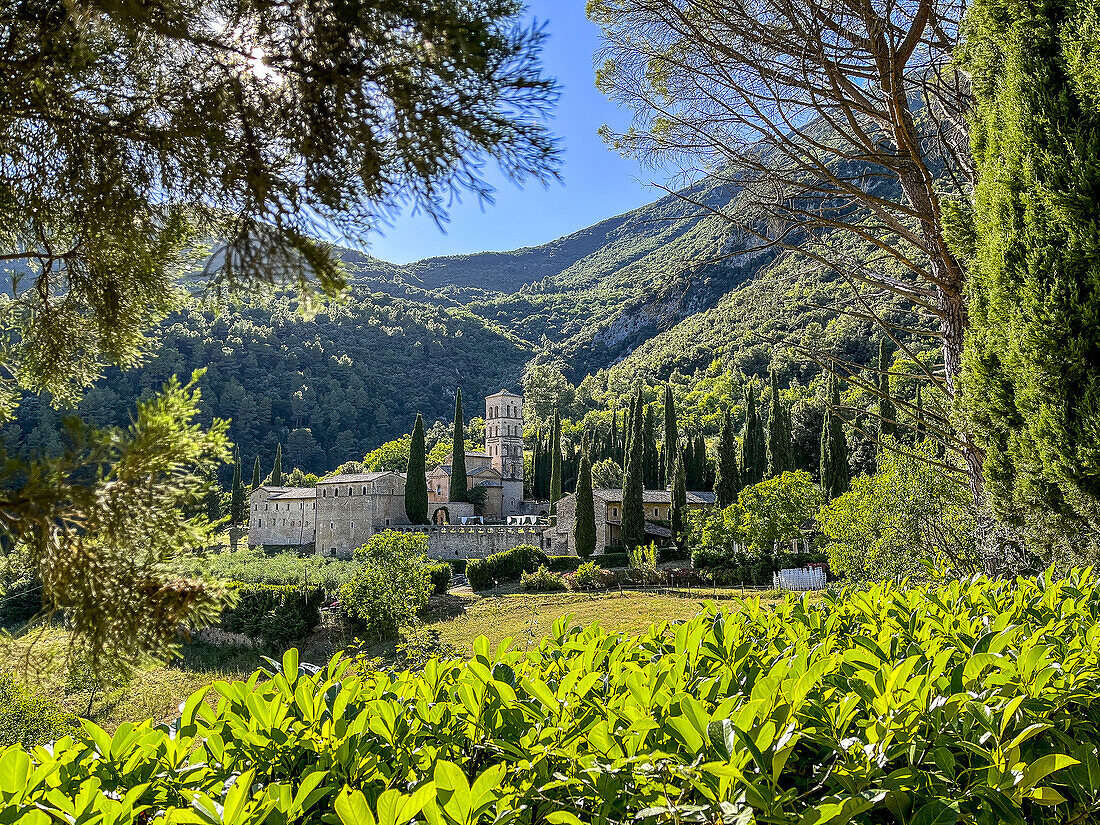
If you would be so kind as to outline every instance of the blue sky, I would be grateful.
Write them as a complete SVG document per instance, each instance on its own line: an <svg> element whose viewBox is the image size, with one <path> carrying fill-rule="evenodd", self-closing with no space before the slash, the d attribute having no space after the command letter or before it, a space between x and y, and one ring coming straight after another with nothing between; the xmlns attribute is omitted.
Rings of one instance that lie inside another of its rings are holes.
<svg viewBox="0 0 1100 825"><path fill-rule="evenodd" d="M584 17L584 0L532 0L528 13L547 24L548 37L544 44L542 60L546 74L556 78L563 90L549 127L560 139L563 152L562 182L544 187L530 182L521 189L488 169L487 177L496 190L494 204L479 207L476 197L468 196L450 209L450 220L442 234L429 217L403 215L382 236L371 234L368 252L397 264L437 255L507 250L544 243L658 198L664 193L650 186L654 173L608 149L596 132L604 122L620 128L629 121L628 113L607 100L594 87L593 54L599 46L599 30Z"/></svg>

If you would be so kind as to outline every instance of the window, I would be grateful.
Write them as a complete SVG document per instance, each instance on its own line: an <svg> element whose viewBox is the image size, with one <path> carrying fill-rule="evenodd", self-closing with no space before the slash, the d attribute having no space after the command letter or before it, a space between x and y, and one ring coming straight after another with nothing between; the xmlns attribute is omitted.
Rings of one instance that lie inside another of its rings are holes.
<svg viewBox="0 0 1100 825"><path fill-rule="evenodd" d="M618 509L616 508L612 508L612 516L617 518L618 516Z"/></svg>
<svg viewBox="0 0 1100 825"><path fill-rule="evenodd" d="M339 495L339 488L334 488L334 497L338 497Z"/></svg>
<svg viewBox="0 0 1100 825"><path fill-rule="evenodd" d="M350 525L351 530L354 530L355 528L355 522L351 520Z"/></svg>
<svg viewBox="0 0 1100 825"><path fill-rule="evenodd" d="M334 522L330 522L330 531L334 531L335 529L335 524Z"/></svg>
<svg viewBox="0 0 1100 825"><path fill-rule="evenodd" d="M367 495L367 487L364 485L362 489L362 493L364 496Z"/></svg>
<svg viewBox="0 0 1100 825"><path fill-rule="evenodd" d="M258 518L257 521L257 528L262 527L262 518Z"/></svg>

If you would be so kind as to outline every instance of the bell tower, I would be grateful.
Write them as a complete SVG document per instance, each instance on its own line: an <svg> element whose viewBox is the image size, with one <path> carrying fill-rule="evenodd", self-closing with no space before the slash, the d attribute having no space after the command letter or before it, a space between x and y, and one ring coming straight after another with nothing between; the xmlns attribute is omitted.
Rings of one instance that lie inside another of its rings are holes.
<svg viewBox="0 0 1100 825"><path fill-rule="evenodd" d="M485 425L485 452L489 455L492 467L501 473L504 491L502 508L503 516L517 513L523 494L524 467L523 442L523 398L519 395L502 390L486 398Z"/></svg>

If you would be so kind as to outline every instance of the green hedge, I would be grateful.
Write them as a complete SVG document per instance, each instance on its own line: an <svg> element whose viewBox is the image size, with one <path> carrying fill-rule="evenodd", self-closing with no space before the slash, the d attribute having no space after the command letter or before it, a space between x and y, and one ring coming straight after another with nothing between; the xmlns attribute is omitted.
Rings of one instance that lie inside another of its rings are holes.
<svg viewBox="0 0 1100 825"><path fill-rule="evenodd" d="M583 561L583 560L576 556L566 555L558 555L554 556L549 556L548 568L551 572L562 573L575 571Z"/></svg>
<svg viewBox="0 0 1100 825"><path fill-rule="evenodd" d="M446 561L451 567L454 574L463 575L466 573L467 563L467 559L450 559Z"/></svg>
<svg viewBox="0 0 1100 825"><path fill-rule="evenodd" d="M610 552L592 556L590 560L593 561L602 568L607 569L630 566L630 562L629 555L624 552Z"/></svg>
<svg viewBox="0 0 1100 825"><path fill-rule="evenodd" d="M532 545L519 545L509 550L494 554L482 559L468 560L466 572L471 588L476 591L489 589L507 582L519 581L522 574L533 572L541 565L548 565L549 559L546 555Z"/></svg>
<svg viewBox="0 0 1100 825"><path fill-rule="evenodd" d="M18 744L28 749L45 744L76 732L78 725L77 718L62 708L55 699L41 694L30 687L17 681L10 675L0 675L0 748Z"/></svg>
<svg viewBox="0 0 1100 825"><path fill-rule="evenodd" d="M236 595L236 603L222 611L220 625L223 630L244 635L261 642L270 649L282 649L309 636L321 622L320 607L324 599L324 591L320 588L305 588L298 586L243 583L230 584L230 590Z"/></svg>
<svg viewBox="0 0 1100 825"><path fill-rule="evenodd" d="M473 643L473 658L401 672L349 672L349 660L333 660L317 674L300 667L296 651L287 651L278 671L217 685L217 707L206 701L210 687L191 696L173 725L122 725L113 737L94 727L28 755L17 746L0 754L0 809L3 823L71 822L76 799L81 820L305 823L428 822L770 823L774 825L965 825L1094 823L1100 806L1100 584L1092 572L1075 571L1066 579L995 581L975 578L931 588L878 585L809 602L792 596L769 608L750 600L731 614L712 606L689 622L661 623L633 638L560 620L534 650L495 650L483 636Z"/></svg>
<svg viewBox="0 0 1100 825"><path fill-rule="evenodd" d="M449 589L452 577L452 570L451 565L447 562L429 564L428 570L431 578L433 593L437 595L445 594Z"/></svg>

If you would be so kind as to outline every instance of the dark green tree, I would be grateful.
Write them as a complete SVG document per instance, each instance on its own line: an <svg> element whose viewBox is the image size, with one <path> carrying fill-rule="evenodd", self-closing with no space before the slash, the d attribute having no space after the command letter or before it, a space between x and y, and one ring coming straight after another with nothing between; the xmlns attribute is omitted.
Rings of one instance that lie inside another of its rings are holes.
<svg viewBox="0 0 1100 825"><path fill-rule="evenodd" d="M763 480L767 467L767 453L765 433L757 408L754 385L749 384L745 394L746 418L742 436L741 451L741 472L743 485L748 486Z"/></svg>
<svg viewBox="0 0 1100 825"><path fill-rule="evenodd" d="M738 446L730 411L726 410L723 415L719 436L716 478L714 489L719 507L724 508L736 502L741 488L741 480L737 458Z"/></svg>
<svg viewBox="0 0 1100 825"><path fill-rule="evenodd" d="M560 412L555 410L552 427L551 439L550 472L550 484L549 497L552 514L556 513L556 503L562 496L562 474L561 429Z"/></svg>
<svg viewBox="0 0 1100 825"><path fill-rule="evenodd" d="M270 480L272 486L279 487L283 485L283 476L281 462L282 454L281 443L277 444L274 462Z"/></svg>
<svg viewBox="0 0 1100 825"><path fill-rule="evenodd" d="M577 555L587 560L595 551L596 541L595 506L593 492L591 462L589 456L589 439L586 431L582 441L578 478L575 495L575 509L574 542Z"/></svg>
<svg viewBox="0 0 1100 825"><path fill-rule="evenodd" d="M205 498L205 515L209 522L214 523L219 521L222 517L222 489L217 476L217 472L212 471L208 474Z"/></svg>
<svg viewBox="0 0 1100 825"><path fill-rule="evenodd" d="M239 451L235 446L233 472L230 491L230 522L232 526L237 526L242 522L245 506L245 494L242 479Z"/></svg>
<svg viewBox="0 0 1100 825"><path fill-rule="evenodd" d="M687 491L686 474L680 454L678 450L674 464L673 483L671 489L670 524L673 540L677 547L682 549L684 540L686 534L684 522L684 517L687 510Z"/></svg>
<svg viewBox="0 0 1100 825"><path fill-rule="evenodd" d="M830 500L847 492L850 480L847 443L842 420L836 411L840 408L840 395L839 380L835 374L829 374L826 395L826 408L821 439L821 456L820 473L821 485L826 495Z"/></svg>
<svg viewBox="0 0 1100 825"><path fill-rule="evenodd" d="M660 456L657 445L655 425L652 406L645 405L645 412L643 426L644 450L644 483L646 489L657 489L660 473Z"/></svg>
<svg viewBox="0 0 1100 825"><path fill-rule="evenodd" d="M262 484L262 479L260 461L258 454L254 459L254 463L252 476L251 489L253 491L259 488Z"/></svg>
<svg viewBox="0 0 1100 825"><path fill-rule="evenodd" d="M632 404L632 412L630 424L629 450L626 467L624 472L621 535L624 547L633 548L643 545L645 525L644 508L643 462L642 413L640 404Z"/></svg>
<svg viewBox="0 0 1100 825"><path fill-rule="evenodd" d="M880 394L878 398L879 440L887 436L892 436L896 434L896 411L894 403L891 397L890 364L890 359L887 347L887 340L885 336L879 342L878 365L878 389Z"/></svg>
<svg viewBox="0 0 1100 825"><path fill-rule="evenodd" d="M695 438L695 444L693 452L694 466L693 474L694 478L693 490L698 490L712 489L714 483L712 463L708 454L705 439L702 433L698 433Z"/></svg>
<svg viewBox="0 0 1100 825"><path fill-rule="evenodd" d="M454 415L451 472L449 486L449 501L460 502L467 500L468 483L465 460L465 428L463 416L461 393L461 388L457 388L456 393L455 411Z"/></svg>
<svg viewBox="0 0 1100 825"><path fill-rule="evenodd" d="M679 432L675 404L670 384L666 384L664 390L663 418L664 424L663 450L665 462L665 476L667 483L671 484L674 473L674 464L677 459Z"/></svg>
<svg viewBox="0 0 1100 825"><path fill-rule="evenodd" d="M780 397L775 369L770 372L770 413L767 432L767 477L775 477L793 468L794 457L789 410Z"/></svg>
<svg viewBox="0 0 1100 825"><path fill-rule="evenodd" d="M1100 278L1097 217L1100 212L1100 33L1094 3L979 0L969 6L962 63L973 79L974 99L971 140L977 176L973 191L972 224L960 232L965 258L973 261L967 286L970 326L963 355L963 405L984 455L984 468L991 503L1000 517L1046 544L1068 535L1079 550L1083 542L1100 547Z"/></svg>
<svg viewBox="0 0 1100 825"><path fill-rule="evenodd" d="M411 436L405 486L404 501L406 516L411 524L429 524L428 509L428 494L426 474L426 449L424 428L422 416L418 412Z"/></svg>

